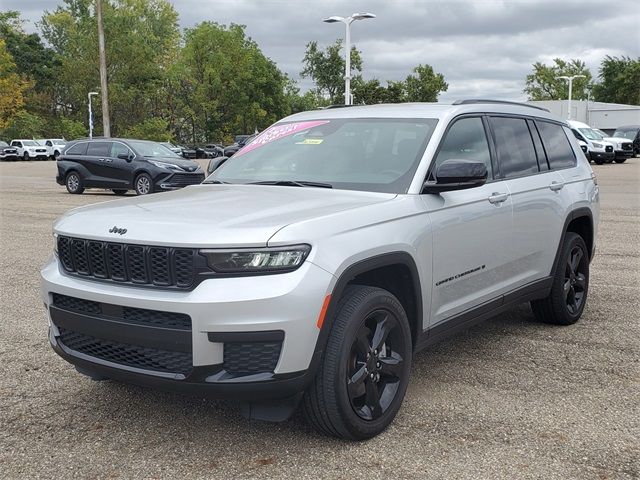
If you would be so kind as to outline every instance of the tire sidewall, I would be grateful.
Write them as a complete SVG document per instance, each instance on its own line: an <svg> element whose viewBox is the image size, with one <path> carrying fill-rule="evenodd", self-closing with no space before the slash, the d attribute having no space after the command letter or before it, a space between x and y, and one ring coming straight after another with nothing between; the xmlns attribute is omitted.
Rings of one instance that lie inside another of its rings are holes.
<svg viewBox="0 0 640 480"><path fill-rule="evenodd" d="M68 192L72 194L78 194L82 192L83 190L83 184L82 179L78 173L74 171L67 174L65 181L65 185L67 189ZM73 176L75 176L78 180L78 185L76 189L72 190L69 185L69 179Z"/></svg>
<svg viewBox="0 0 640 480"><path fill-rule="evenodd" d="M412 349L411 342L411 335L407 317L399 301L392 294L380 289L376 289L355 309L347 326L341 334L341 341L339 359L336 373L333 380L338 410L351 436L358 439L365 439L376 435L386 428L394 419L403 401L408 384L411 364ZM348 395L346 383L350 350L354 339L358 331L369 314L376 310L382 310L390 312L397 318L399 326L405 338L405 351L401 353L404 359L404 368L401 381L395 396L387 411L379 418L375 420L365 420L359 417L353 409Z"/></svg>
<svg viewBox="0 0 640 480"><path fill-rule="evenodd" d="M136 195L147 195L153 193L153 183L151 178L149 174L144 173L142 173L135 177L134 188ZM139 180L144 177L148 178L149 184L149 191L146 193L141 193L138 188L138 184Z"/></svg>
<svg viewBox="0 0 640 480"><path fill-rule="evenodd" d="M585 243L580 235L570 232L567 236L563 250L561 260L558 266L553 286L557 304L562 306L560 310L564 317L566 324L572 324L578 321L584 310L588 297L590 276L588 256L588 251ZM565 266L572 251L577 245L583 250L583 257L586 261L585 282L584 297L580 307L577 313L571 314L567 308L566 299L563 294L564 278Z"/></svg>

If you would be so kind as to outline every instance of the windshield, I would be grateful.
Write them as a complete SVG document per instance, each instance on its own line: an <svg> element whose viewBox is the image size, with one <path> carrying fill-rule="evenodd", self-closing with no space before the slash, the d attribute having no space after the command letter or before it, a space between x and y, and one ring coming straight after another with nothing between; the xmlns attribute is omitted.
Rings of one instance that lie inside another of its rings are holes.
<svg viewBox="0 0 640 480"><path fill-rule="evenodd" d="M10 146L5 142L0 140L0 146L5 147Z"/></svg>
<svg viewBox="0 0 640 480"><path fill-rule="evenodd" d="M406 193L422 155L437 123L437 119L377 119L357 118L351 119L319 120L276 124L262 133L225 163L208 178L207 182L241 183L272 182L310 182L342 189L396 193Z"/></svg>
<svg viewBox="0 0 640 480"><path fill-rule="evenodd" d="M636 135L637 130L616 130L613 135L614 137L618 137L630 139L634 139Z"/></svg>
<svg viewBox="0 0 640 480"><path fill-rule="evenodd" d="M36 141L32 140L23 140L22 143L25 146L37 146L39 145Z"/></svg>
<svg viewBox="0 0 640 480"><path fill-rule="evenodd" d="M602 140L603 138L602 136L597 133L597 132L590 128L580 128L579 130L587 139L592 140Z"/></svg>
<svg viewBox="0 0 640 480"><path fill-rule="evenodd" d="M171 157L180 158L177 154L162 144L154 142L142 141L128 141L131 147L144 157Z"/></svg>
<svg viewBox="0 0 640 480"><path fill-rule="evenodd" d="M66 142L66 140L64 139L51 139L51 142L55 145L64 145Z"/></svg>

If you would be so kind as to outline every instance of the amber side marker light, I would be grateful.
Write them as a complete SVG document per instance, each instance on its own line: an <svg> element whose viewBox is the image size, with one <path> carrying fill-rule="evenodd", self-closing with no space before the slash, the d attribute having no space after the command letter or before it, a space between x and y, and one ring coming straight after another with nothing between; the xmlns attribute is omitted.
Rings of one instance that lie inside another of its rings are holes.
<svg viewBox="0 0 640 480"><path fill-rule="evenodd" d="M329 294L325 297L317 322L317 329L321 329L326 315L331 298L331 294Z"/></svg>

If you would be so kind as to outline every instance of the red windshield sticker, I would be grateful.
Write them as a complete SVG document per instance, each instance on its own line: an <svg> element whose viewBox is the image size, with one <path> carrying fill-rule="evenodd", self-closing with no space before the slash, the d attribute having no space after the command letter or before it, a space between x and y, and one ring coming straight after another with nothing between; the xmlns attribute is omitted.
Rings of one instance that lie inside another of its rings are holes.
<svg viewBox="0 0 640 480"><path fill-rule="evenodd" d="M283 125L276 125L269 128L256 137L251 143L240 150L234 155L234 158L274 141L287 136L324 124L329 123L328 119L320 121L312 121L292 123Z"/></svg>

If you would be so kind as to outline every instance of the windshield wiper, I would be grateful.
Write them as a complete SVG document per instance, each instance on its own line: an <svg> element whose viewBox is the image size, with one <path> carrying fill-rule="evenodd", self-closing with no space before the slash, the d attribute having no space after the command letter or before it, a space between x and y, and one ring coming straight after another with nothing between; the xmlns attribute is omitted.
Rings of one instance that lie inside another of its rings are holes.
<svg viewBox="0 0 640 480"><path fill-rule="evenodd" d="M281 180L277 180L273 181L262 181L250 182L247 184L256 185L265 185L288 186L308 187L329 188L333 188L332 184L319 182L307 181Z"/></svg>

